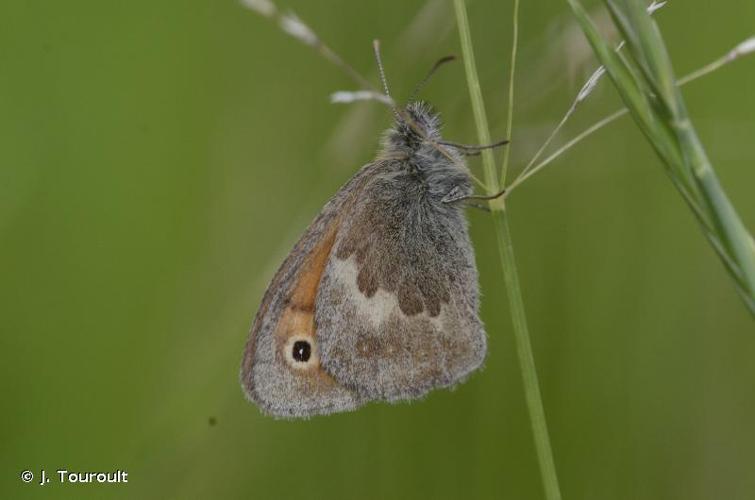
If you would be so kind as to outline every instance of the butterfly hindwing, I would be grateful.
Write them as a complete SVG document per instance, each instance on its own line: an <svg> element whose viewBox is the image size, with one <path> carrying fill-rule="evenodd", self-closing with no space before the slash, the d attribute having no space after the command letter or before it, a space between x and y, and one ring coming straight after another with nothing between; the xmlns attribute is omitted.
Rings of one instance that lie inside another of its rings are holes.
<svg viewBox="0 0 755 500"><path fill-rule="evenodd" d="M350 387L368 399L400 400L420 397L435 387L446 387L457 383L482 363L486 350L486 335L477 314L478 304L477 273L465 219L460 207L438 203L444 193L423 192L411 178L412 172L406 165L387 162L369 181L342 223L319 287L315 310L321 360L325 368L340 384Z"/></svg>

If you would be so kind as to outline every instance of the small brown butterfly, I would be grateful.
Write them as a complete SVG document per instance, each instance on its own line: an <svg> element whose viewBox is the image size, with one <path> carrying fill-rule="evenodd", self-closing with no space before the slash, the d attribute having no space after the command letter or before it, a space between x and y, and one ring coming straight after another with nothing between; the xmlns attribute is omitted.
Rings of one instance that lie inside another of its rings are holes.
<svg viewBox="0 0 755 500"><path fill-rule="evenodd" d="M386 133L378 157L356 173L323 208L280 267L264 295L245 348L240 379L247 396L266 413L279 417L302 417L352 410L369 401L399 401L419 398L436 388L450 387L463 380L483 363L486 352L486 333L478 315L478 276L463 209L472 192L472 182L463 158L471 147L441 141L439 116L424 103L414 102L395 112L396 122Z"/></svg>

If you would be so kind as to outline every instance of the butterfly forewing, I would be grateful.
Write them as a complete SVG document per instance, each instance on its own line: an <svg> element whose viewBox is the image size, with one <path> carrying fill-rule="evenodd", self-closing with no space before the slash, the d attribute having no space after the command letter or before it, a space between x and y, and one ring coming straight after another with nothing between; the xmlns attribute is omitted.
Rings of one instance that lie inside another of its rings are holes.
<svg viewBox="0 0 755 500"><path fill-rule="evenodd" d="M326 205L318 216L307 229L277 272L265 293L262 303L253 323L242 361L241 381L247 396L268 414L283 417L298 417L350 410L360 405L363 399L356 391L337 383L321 364L317 329L315 325L315 312L317 292L342 221L367 177L374 171L375 164L369 164L353 177Z"/></svg>

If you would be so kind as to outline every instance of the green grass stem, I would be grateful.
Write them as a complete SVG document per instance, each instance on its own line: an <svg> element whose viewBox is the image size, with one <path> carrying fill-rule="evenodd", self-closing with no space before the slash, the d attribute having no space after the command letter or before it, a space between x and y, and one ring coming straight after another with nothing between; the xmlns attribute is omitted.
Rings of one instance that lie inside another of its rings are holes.
<svg viewBox="0 0 755 500"><path fill-rule="evenodd" d="M493 217L498 249L510 306L514 332L524 389L544 491L548 500L560 500L561 496L539 385L517 270L515 257L503 197L491 201L490 206ZM490 139L487 119L475 61L468 19L464 0L454 0L454 4L460 37L465 69L479 141L482 145L489 143ZM483 152L483 167L487 186L490 193L498 192L500 186L497 178L493 154L490 150ZM513 43L512 60L516 57L516 42ZM513 85L514 78L513 67L509 84ZM509 98L513 100L513 90L509 88ZM513 108L509 102L509 114ZM514 22L516 27L517 20L515 15Z"/></svg>
<svg viewBox="0 0 755 500"><path fill-rule="evenodd" d="M518 46L518 30L519 8L519 0L513 0L512 46L511 51L508 90L507 113L505 135L510 140L512 139L513 129L513 120L514 100L516 65ZM504 150L501 171L501 178L500 182L501 186L505 186L508 169L511 150L513 146L513 140Z"/></svg>

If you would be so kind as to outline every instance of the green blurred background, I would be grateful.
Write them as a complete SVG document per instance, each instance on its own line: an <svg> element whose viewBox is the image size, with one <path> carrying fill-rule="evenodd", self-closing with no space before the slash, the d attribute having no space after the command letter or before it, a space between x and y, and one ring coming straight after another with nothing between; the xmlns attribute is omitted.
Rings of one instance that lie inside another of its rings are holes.
<svg viewBox="0 0 755 500"><path fill-rule="evenodd" d="M7 0L0 4L0 371L3 405L0 441L0 498L496 498L539 499L542 494L491 223L485 213L470 213L491 348L485 369L455 390L438 392L415 404L373 404L353 413L290 423L266 418L242 397L237 373L247 330L268 280L299 234L333 192L375 153L378 135L390 122L390 114L373 102L347 107L328 104L328 92L354 87L343 74L269 22L232 1L47 2ZM513 193L508 204L556 462L565 499L755 499L755 329L733 286L642 136L626 118L585 142ZM291 0L286 3L361 72L375 79L370 40L380 37L394 94L404 98L438 56L460 52L450 0L357 2ZM595 63L569 18L565 1L522 2L520 66L512 160L520 169L554 125ZM684 88L693 119L728 192L750 229L755 227L755 59L741 61ZM716 58L752 33L755 2L672 1L657 15L680 75ZM503 134L511 2L469 1L469 15L494 137ZM448 139L474 143L475 135L462 65L445 67L422 94L443 112ZM23 485L21 470L128 470L128 485ZM560 138L565 140L619 103L606 81Z"/></svg>

